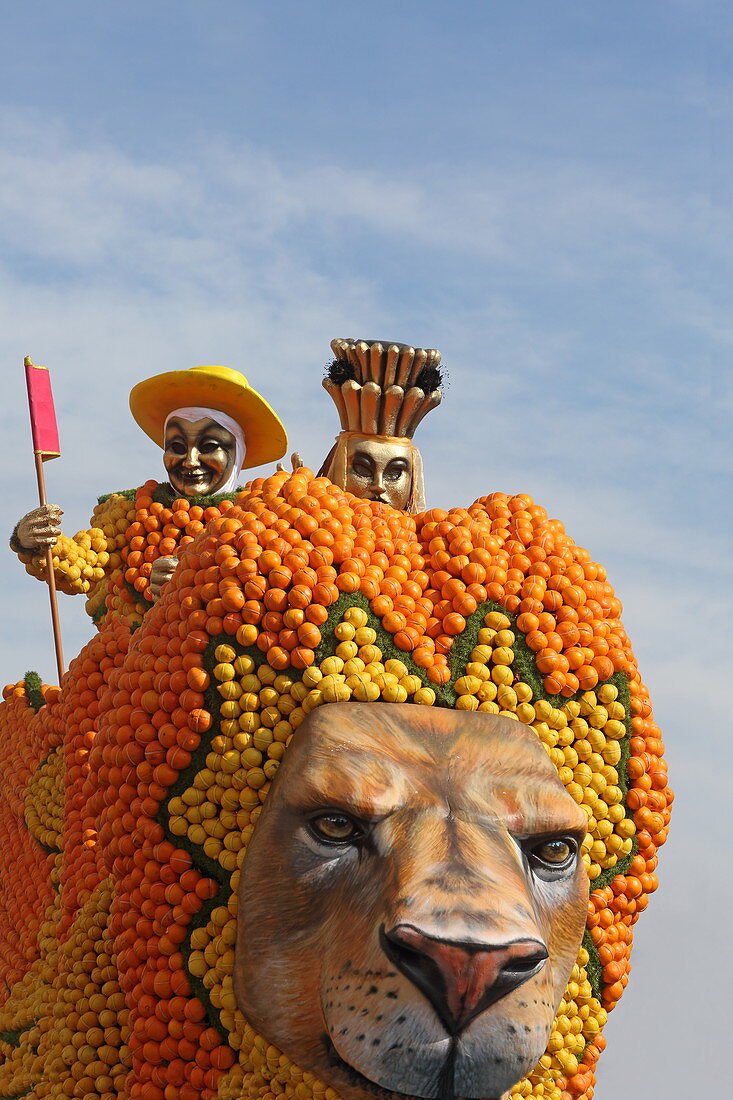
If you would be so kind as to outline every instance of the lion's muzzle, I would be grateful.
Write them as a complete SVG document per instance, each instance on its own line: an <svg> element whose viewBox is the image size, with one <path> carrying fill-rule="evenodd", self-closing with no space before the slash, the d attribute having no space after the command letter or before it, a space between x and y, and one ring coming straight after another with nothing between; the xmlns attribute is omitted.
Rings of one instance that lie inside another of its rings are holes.
<svg viewBox="0 0 733 1100"><path fill-rule="evenodd" d="M400 924L387 931L382 930L380 940L385 954L424 995L430 1001L450 1035L458 1034L478 1015L539 972L549 956L544 943L530 939L503 945L452 942L431 936L408 924Z"/></svg>

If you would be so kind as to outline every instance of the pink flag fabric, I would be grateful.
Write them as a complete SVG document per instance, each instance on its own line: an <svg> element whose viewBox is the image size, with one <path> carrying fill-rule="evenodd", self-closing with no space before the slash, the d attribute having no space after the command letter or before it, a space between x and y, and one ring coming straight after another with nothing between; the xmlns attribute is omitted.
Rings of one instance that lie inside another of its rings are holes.
<svg viewBox="0 0 733 1100"><path fill-rule="evenodd" d="M25 364L26 381L29 403L30 415L34 452L40 455L43 461L60 456L60 445L49 372L45 367L37 366L26 359Z"/></svg>

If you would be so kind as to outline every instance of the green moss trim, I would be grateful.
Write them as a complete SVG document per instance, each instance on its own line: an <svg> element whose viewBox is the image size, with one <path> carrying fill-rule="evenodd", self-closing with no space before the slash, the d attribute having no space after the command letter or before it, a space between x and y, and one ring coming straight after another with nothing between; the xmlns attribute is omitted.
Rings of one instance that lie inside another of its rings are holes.
<svg viewBox="0 0 733 1100"><path fill-rule="evenodd" d="M615 866L602 871L596 878L591 881L591 891L599 890L609 885L617 875L624 875L628 870L632 860L638 849L638 845L635 836L632 841L632 848L629 854L618 861Z"/></svg>
<svg viewBox="0 0 733 1100"><path fill-rule="evenodd" d="M626 734L620 743L621 757L616 769L619 777L619 786L623 795L623 804L626 809L626 800L629 790L628 765L630 754L630 741L632 732L630 706L630 691L628 678L624 672L617 672L607 682L614 683L618 690L618 701L623 705L625 712L624 724L626 729ZM616 876L626 874L632 861L638 850L638 840L634 834L631 852L622 859L612 868L605 870L591 882L591 890L601 889L610 884ZM632 818L627 809L626 816Z"/></svg>
<svg viewBox="0 0 733 1100"><path fill-rule="evenodd" d="M225 500L234 502L238 495L243 491L243 487L238 487L232 492L222 492L208 495L202 494L186 497L190 505L204 508L216 506ZM174 489L168 482L158 484L152 493L153 501L160 503L169 508L173 501L180 498L184 495Z"/></svg>
<svg viewBox="0 0 733 1100"><path fill-rule="evenodd" d="M154 606L153 602L148 600L139 592L126 579L123 582L126 592L133 597L136 604L148 604L147 611Z"/></svg>
<svg viewBox="0 0 733 1100"><path fill-rule="evenodd" d="M202 980L191 972L189 962L193 949L190 942L193 931L207 924L214 908L220 905L226 905L231 894L230 876L217 861L207 856L202 847L190 841L187 836L177 836L170 831L168 805L173 797L179 796L190 786L195 776L205 765L205 759L211 748L211 741L218 728L220 706L223 701L216 690L212 675L212 682L205 694L204 706L212 714L212 725L208 733L202 735L199 746L193 753L189 764L167 791L155 819L161 826L167 840L177 848L185 851L190 855L194 867L203 875L214 880L219 885L214 897L206 901L188 924L186 937L181 946L186 973L193 995L199 999L205 1007L210 1024L218 1030L224 1042L228 1042L228 1033L221 1021L220 1012L212 1003L207 989ZM236 643L236 639L227 634L212 639L202 657L202 663L210 675L216 662L213 655L218 645L226 643L246 652Z"/></svg>
<svg viewBox="0 0 733 1100"><path fill-rule="evenodd" d="M586 929L583 935L582 945L588 954L589 959L586 970L592 989L593 995L600 1001L602 997L602 990L603 986L602 977L602 970L597 951L591 937L589 930Z"/></svg>
<svg viewBox="0 0 733 1100"><path fill-rule="evenodd" d="M244 488L239 485L233 492L229 493L224 492L215 494L186 497L192 506L204 507L215 506L223 500L234 501ZM168 482L158 483L152 494L152 499L168 507L175 500L180 498L182 494L176 491ZM121 496L131 501L135 500L140 487L130 489L113 491L102 495L97 498L98 504L104 504L113 496Z"/></svg>
<svg viewBox="0 0 733 1100"><path fill-rule="evenodd" d="M38 1021L34 1020L25 1027L15 1030L4 1031L0 1032L0 1040L13 1047L18 1048L23 1035L36 1025ZM35 1086L33 1085L20 1092L0 1096L0 1100L21 1100L21 1098L31 1094ZM33 1052L37 1054L37 1047Z"/></svg>
<svg viewBox="0 0 733 1100"><path fill-rule="evenodd" d="M342 621L345 611L351 607L360 607L367 615L367 626L372 628L377 633L377 644L382 652L383 663L391 659L399 660L405 665L409 674L417 676L423 685L435 691L436 701L445 706L451 705L450 699L443 701L447 693L442 685L434 685L428 678L425 670L416 665L410 653L402 650L395 645L392 635L385 629L380 620L372 611L368 600L359 593L341 595L337 601L328 609L328 619L320 628L323 640L315 651L314 665L318 665L327 657L335 655L336 648L340 643L333 633L337 624ZM300 670L286 670L289 676ZM262 656L266 659L266 655L261 655L259 663L263 663ZM295 678L303 678L301 673Z"/></svg>
<svg viewBox="0 0 733 1100"><path fill-rule="evenodd" d="M108 610L106 606L106 601L102 601L102 602L97 608L91 616L92 622L96 624L100 622L106 615Z"/></svg>
<svg viewBox="0 0 733 1100"><path fill-rule="evenodd" d="M98 504L100 505L105 503L113 496L121 496L133 502L139 490L136 488L130 489L113 491L102 495L98 497Z"/></svg>
<svg viewBox="0 0 733 1100"><path fill-rule="evenodd" d="M36 1020L25 1028L8 1031L0 1031L0 1041L4 1042L14 1047L18 1047L22 1036L30 1027L35 1026Z"/></svg>
<svg viewBox="0 0 733 1100"><path fill-rule="evenodd" d="M30 552L19 542L17 533L19 524L16 525L11 534L9 541L10 548L16 555L27 554Z"/></svg>
<svg viewBox="0 0 733 1100"><path fill-rule="evenodd" d="M43 851L50 855L60 855L62 851L61 848L48 845L36 837L32 831L25 816L25 807L24 809L23 822L28 832L33 839ZM51 750L48 755L41 760L35 769L31 777L31 780L50 762L53 757L63 750L63 746L59 745ZM60 891L60 882L53 885L54 892ZM26 794L24 797L24 802L28 795L26 786Z"/></svg>
<svg viewBox="0 0 733 1100"><path fill-rule="evenodd" d="M33 708L36 713L45 705L45 700L42 691L42 682L38 673L34 671L29 671L25 674L24 681L25 690L29 705Z"/></svg>

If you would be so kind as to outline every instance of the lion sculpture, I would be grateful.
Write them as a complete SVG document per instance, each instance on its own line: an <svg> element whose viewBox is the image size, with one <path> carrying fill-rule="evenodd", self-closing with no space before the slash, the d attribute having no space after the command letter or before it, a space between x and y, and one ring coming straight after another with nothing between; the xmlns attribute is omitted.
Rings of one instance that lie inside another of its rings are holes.
<svg viewBox="0 0 733 1100"><path fill-rule="evenodd" d="M263 1035L350 1100L384 1092L425 1097L500 1097L536 1064L546 1046L552 1023L580 946L588 902L588 879L579 856L588 818L565 790L535 734L521 723L496 715L439 710L412 705L348 703L315 710L301 726L276 779L246 857L240 882L240 919L235 961L235 990L243 1013Z"/></svg>
<svg viewBox="0 0 733 1100"><path fill-rule="evenodd" d="M453 1097L591 1100L607 1017L627 987L635 924L657 887L657 851L666 839L672 804L661 736L605 571L526 495L489 494L466 508L413 515L358 498L305 469L254 482L234 501L170 507L141 489L124 536L130 550L94 636L70 665L59 689L31 674L4 689L0 708L0 1098L107 1100L365 1100L366 1094ZM183 548L175 574L134 631L132 619L153 565L176 533Z"/></svg>

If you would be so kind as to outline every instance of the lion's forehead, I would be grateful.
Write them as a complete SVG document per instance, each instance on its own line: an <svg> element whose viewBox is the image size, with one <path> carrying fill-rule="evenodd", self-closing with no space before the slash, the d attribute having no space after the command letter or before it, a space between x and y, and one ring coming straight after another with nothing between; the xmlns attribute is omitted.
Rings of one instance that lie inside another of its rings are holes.
<svg viewBox="0 0 733 1100"><path fill-rule="evenodd" d="M487 814L489 818L500 818L512 831L520 832L525 828L537 832L561 830L584 831L587 825L586 815L564 788L548 759L549 772L537 767L536 761L519 758L513 764L511 759L505 762L495 759L482 767L478 765L461 769L458 760L451 761L451 804L454 813L466 812L475 818Z"/></svg>
<svg viewBox="0 0 733 1100"><path fill-rule="evenodd" d="M370 704L351 703L331 705L312 711L299 730L291 756L312 760L314 756L339 758L363 754L371 760L390 762L405 770L418 770L424 766L438 771L447 760L464 763L466 769L490 766L493 771L505 770L510 774L516 771L543 772L549 777L557 775L534 733L529 727L501 716L406 704Z"/></svg>
<svg viewBox="0 0 733 1100"><path fill-rule="evenodd" d="M337 760L313 761L299 774L293 774L290 795L290 802L305 811L328 805L348 810L362 817L381 817L407 805L413 808L438 805L445 800L442 790L436 790L435 784L426 786L415 775L377 758L366 757L362 754L345 754Z"/></svg>
<svg viewBox="0 0 733 1100"><path fill-rule="evenodd" d="M504 725L465 722L466 718L449 711L436 722L436 715L424 716L424 708L403 705L360 708L352 704L347 708L334 705L323 709L317 720L309 723L300 740L300 752L285 760L292 800L303 809L329 804L367 816L381 816L409 806L411 814L429 808L439 814L455 814L486 824L498 822L512 830L581 829L586 819L559 781L556 771L533 734L516 731L517 722Z"/></svg>

